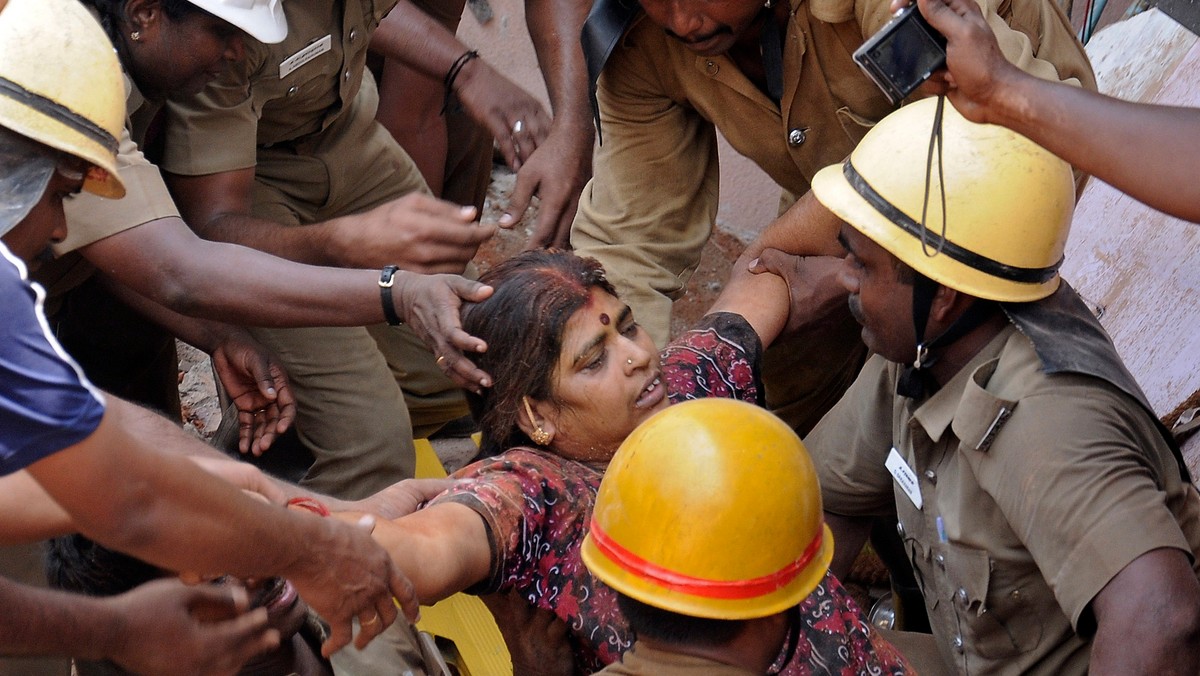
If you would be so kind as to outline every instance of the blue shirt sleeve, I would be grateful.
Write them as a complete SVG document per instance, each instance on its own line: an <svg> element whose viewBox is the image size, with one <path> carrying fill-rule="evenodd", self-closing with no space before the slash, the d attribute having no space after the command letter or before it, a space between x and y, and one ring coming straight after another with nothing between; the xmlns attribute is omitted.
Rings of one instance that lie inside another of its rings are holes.
<svg viewBox="0 0 1200 676"><path fill-rule="evenodd" d="M78 365L69 357L51 334L42 311L43 290L27 281L25 266L0 243L0 475L7 475L85 439L97 429L104 412L103 395L88 382Z"/></svg>

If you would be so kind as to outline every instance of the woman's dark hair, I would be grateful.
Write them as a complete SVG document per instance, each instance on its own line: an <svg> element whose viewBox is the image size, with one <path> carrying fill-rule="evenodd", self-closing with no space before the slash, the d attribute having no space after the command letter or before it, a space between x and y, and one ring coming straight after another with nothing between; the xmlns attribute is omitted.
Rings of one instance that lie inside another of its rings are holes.
<svg viewBox="0 0 1200 676"><path fill-rule="evenodd" d="M107 548L79 534L74 534L50 539L46 545L44 563L48 581L51 587L92 596L112 596L126 592L144 583L164 576L165 572L148 563Z"/></svg>
<svg viewBox="0 0 1200 676"><path fill-rule="evenodd" d="M99 16L99 21L112 42L116 45L123 44L121 23L128 22L128 17L126 11L127 0L80 0L83 4L95 10ZM180 21L193 14L208 13L187 0L158 0L159 4L164 15L171 21Z"/></svg>
<svg viewBox="0 0 1200 676"><path fill-rule="evenodd" d="M615 290L605 277L603 269L597 261L553 248L522 253L501 263L480 277L480 281L494 287L494 294L485 301L467 306L463 313L463 328L488 343L488 352L468 355L477 366L491 375L494 384L480 395L468 392L467 397L471 411L482 432L481 456L494 455L515 446L534 445L517 425L522 396L544 401L554 401L552 379L559 357L566 325L575 312L587 303L591 289L597 288L616 296Z"/></svg>

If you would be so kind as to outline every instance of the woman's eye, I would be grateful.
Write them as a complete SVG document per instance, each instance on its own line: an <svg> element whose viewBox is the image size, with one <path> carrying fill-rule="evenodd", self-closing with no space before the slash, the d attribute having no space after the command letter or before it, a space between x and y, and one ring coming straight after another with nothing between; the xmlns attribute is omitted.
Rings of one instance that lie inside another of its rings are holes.
<svg viewBox="0 0 1200 676"><path fill-rule="evenodd" d="M636 322L631 322L620 330L623 336L631 337L637 334L639 326Z"/></svg>
<svg viewBox="0 0 1200 676"><path fill-rule="evenodd" d="M605 353L601 352L593 358L586 362L583 368L587 371L594 371L600 368L604 362Z"/></svg>

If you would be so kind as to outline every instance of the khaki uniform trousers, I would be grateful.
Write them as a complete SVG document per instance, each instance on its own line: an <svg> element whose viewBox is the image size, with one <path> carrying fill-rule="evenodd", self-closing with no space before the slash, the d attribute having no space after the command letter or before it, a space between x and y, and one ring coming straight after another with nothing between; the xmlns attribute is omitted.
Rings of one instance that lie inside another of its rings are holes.
<svg viewBox="0 0 1200 676"><path fill-rule="evenodd" d="M362 498L413 474L416 461L411 439L429 435L445 423L467 413L464 395L437 367L432 354L408 327L372 326L286 329L252 328L254 336L278 355L287 369L297 401L296 427L301 441L311 452L315 461L301 483L314 490L347 499ZM373 79L366 76L359 94L348 110L323 132L296 142L258 148L254 195L254 215L281 223L298 225L359 213L414 191L429 192L414 163L374 118L379 99Z"/></svg>

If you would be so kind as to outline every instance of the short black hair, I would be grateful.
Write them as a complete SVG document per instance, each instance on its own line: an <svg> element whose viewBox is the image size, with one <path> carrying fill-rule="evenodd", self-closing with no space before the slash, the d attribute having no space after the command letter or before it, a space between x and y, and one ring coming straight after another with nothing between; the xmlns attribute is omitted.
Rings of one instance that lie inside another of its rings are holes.
<svg viewBox="0 0 1200 676"><path fill-rule="evenodd" d="M617 592L617 605L638 638L647 638L672 644L714 647L728 644L742 631L746 623L740 620L725 620L696 617L677 613L652 606Z"/></svg>
<svg viewBox="0 0 1200 676"><path fill-rule="evenodd" d="M47 578L50 585L55 588L92 596L114 596L128 591L144 583L163 577L166 573L153 565L107 548L79 534L74 534L51 539L46 545L44 561Z"/></svg>
<svg viewBox="0 0 1200 676"><path fill-rule="evenodd" d="M128 0L80 0L87 6L95 10L99 16L100 23L114 44L121 44L118 36L121 31L120 24L128 19L126 12L126 7ZM158 0L164 16L173 21L178 21L194 14L209 14L189 0Z"/></svg>

